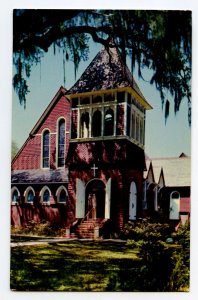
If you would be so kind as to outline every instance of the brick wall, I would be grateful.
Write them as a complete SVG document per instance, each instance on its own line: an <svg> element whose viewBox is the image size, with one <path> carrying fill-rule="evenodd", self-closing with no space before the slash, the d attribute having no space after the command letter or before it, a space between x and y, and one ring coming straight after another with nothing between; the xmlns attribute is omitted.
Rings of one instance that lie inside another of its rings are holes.
<svg viewBox="0 0 198 300"><path fill-rule="evenodd" d="M66 122L66 149L65 156L66 158L69 146L70 136L70 102L63 95L56 103L53 108L48 114L42 122L32 137L29 137L14 160L12 165L12 169L18 170L27 169L41 169L41 162L42 140L42 133L44 129L49 129L50 133L50 167L55 169L56 165L56 145L57 133L56 135L57 127L57 122L61 117L65 118Z"/></svg>

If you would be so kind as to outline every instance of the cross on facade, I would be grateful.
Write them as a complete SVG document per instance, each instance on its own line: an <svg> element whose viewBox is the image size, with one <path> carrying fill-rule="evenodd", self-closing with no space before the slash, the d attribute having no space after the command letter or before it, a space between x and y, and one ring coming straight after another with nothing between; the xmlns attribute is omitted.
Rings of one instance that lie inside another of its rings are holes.
<svg viewBox="0 0 198 300"><path fill-rule="evenodd" d="M94 178L96 175L96 170L99 168L95 166L95 164L92 165L94 166L90 168L94 171L93 172Z"/></svg>

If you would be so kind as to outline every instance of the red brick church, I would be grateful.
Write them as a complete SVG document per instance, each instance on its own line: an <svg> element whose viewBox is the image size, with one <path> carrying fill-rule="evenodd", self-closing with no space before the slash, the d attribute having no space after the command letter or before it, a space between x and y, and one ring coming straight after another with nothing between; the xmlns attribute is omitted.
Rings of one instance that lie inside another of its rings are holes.
<svg viewBox="0 0 198 300"><path fill-rule="evenodd" d="M72 88L68 90L62 87L58 91L31 131L26 141L12 162L11 223L16 226L25 225L31 220L39 222L44 220L55 223L75 231L80 237L85 237L89 228L100 228L101 232L107 225L116 230L121 229L128 220L135 220L143 215L143 173L145 169L145 158L144 151L146 110L152 108L143 95L129 70L123 63L117 50L112 48L108 50L104 49L99 52Z"/></svg>

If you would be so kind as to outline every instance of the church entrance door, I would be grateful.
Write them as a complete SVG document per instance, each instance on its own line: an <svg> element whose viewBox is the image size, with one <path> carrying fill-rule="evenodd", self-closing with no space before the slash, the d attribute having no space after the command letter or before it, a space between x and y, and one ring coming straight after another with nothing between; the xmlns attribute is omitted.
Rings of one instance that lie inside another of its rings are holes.
<svg viewBox="0 0 198 300"><path fill-rule="evenodd" d="M91 212L89 216L89 217L94 219L97 218L104 218L105 216L105 201L106 187L103 181L98 179L93 179L87 184L86 189L86 215L90 210Z"/></svg>

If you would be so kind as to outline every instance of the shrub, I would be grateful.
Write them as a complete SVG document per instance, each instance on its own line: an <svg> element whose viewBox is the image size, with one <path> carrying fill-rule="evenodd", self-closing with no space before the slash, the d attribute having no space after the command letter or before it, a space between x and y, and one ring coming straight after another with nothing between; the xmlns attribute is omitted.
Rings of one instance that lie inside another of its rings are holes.
<svg viewBox="0 0 198 300"><path fill-rule="evenodd" d="M148 219L144 219L142 220L137 222L133 222L129 221L125 226L122 232L121 231L120 237L124 239L132 239L136 241L143 240L145 241L150 240L161 240L165 241L171 234L173 230L173 229L169 224L157 223L150 223Z"/></svg>
<svg viewBox="0 0 198 300"><path fill-rule="evenodd" d="M65 228L63 228L56 224L57 223L51 224L50 222L46 221L42 221L39 223L38 223L33 220L29 222L28 223L26 226L14 228L15 227L11 227L11 234L18 234L29 235L48 236L60 236L64 234L65 230Z"/></svg>

